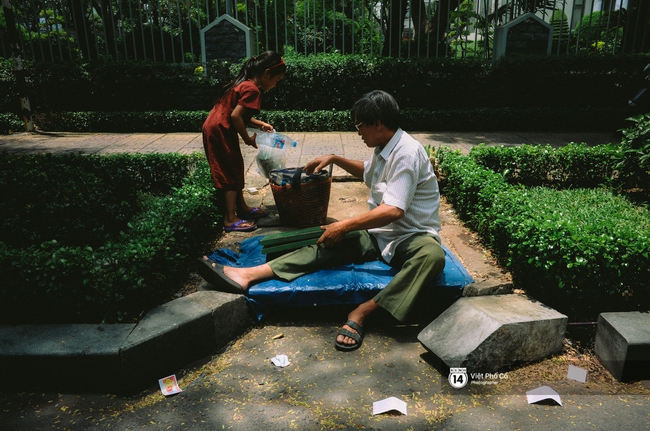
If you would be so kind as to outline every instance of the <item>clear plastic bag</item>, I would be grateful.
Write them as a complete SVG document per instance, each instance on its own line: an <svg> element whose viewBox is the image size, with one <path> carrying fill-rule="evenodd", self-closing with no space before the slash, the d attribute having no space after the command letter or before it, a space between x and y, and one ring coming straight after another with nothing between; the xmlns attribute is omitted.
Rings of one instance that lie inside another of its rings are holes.
<svg viewBox="0 0 650 431"><path fill-rule="evenodd" d="M256 160L259 172L263 176L270 179L270 174L272 170L283 169L286 167L286 153L283 149L271 147L271 146L260 145Z"/></svg>
<svg viewBox="0 0 650 431"><path fill-rule="evenodd" d="M285 148L297 146L297 142L285 135L275 132L267 132L257 131L256 142L258 146L258 153L256 157L257 166L260 174L266 178L270 178L270 174L272 170L283 169L286 167L286 158Z"/></svg>

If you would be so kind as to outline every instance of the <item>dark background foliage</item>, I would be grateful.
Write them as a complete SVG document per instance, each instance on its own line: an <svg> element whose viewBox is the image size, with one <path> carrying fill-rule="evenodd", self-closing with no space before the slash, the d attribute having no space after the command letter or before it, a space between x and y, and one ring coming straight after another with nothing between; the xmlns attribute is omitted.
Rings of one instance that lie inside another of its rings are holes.
<svg viewBox="0 0 650 431"><path fill-rule="evenodd" d="M550 56L538 57L507 56L494 63L470 59L408 59L325 54L316 56L291 56L286 59L288 71L284 80L274 89L263 96L263 111L297 111L307 113L321 111L347 111L362 94L373 89L382 89L393 94L403 110L423 110L431 112L462 111L466 116L483 115L493 109L539 109L543 112L538 121L538 129L557 128L554 123L566 121L563 110L574 110L577 114L568 116L574 129L588 130L591 125L584 111L608 111L607 116L619 121L630 114L626 104L643 83L641 73L649 59L648 55L626 56L584 55L565 57ZM208 111L222 88L239 70L240 64L211 63L204 72L196 65L176 65L137 62L96 62L82 63L27 64L26 87L34 114L47 116L63 112L114 112ZM19 113L16 84L10 62L2 62L0 74L0 112Z"/></svg>

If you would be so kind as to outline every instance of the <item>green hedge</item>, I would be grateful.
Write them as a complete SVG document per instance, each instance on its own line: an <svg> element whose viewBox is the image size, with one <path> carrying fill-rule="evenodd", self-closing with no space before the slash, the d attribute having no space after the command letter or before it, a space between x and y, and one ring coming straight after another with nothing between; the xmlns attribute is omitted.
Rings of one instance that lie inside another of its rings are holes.
<svg viewBox="0 0 650 431"><path fill-rule="evenodd" d="M549 145L529 145L525 144L516 147L494 146L481 145L473 148L471 154L473 159L483 166L494 171L502 174L510 184L522 184L529 187L534 186L540 186L556 188L591 188L602 185L611 185L616 177L615 163L620 157L621 149L619 145L608 145L588 146L583 143L572 143L555 149Z"/></svg>
<svg viewBox="0 0 650 431"><path fill-rule="evenodd" d="M361 95L373 89L382 89L394 95L405 114L406 128L410 130L544 130L548 131L587 130L613 131L624 127L624 119L636 113L625 103L643 84L641 72L650 59L647 55L623 56L591 55L559 56L506 56L495 62L450 58L415 58L409 59L332 54L305 56L293 54L285 56L289 71L278 86L263 96L262 113L272 119L281 131L329 131L352 130L345 114ZM240 64L213 62L207 65L176 65L148 62L95 62L91 63L25 63L26 86L37 126L45 130L88 130L141 132L150 131L197 131L221 89L239 70ZM19 119L18 89L11 61L1 61L0 66L0 112L11 113L15 116L0 120L3 132L24 130Z"/></svg>
<svg viewBox="0 0 650 431"><path fill-rule="evenodd" d="M572 320L595 319L600 312L626 310L646 310L650 308L650 268L647 264L650 252L650 217L647 208L637 206L606 189L555 189L509 184L504 175L482 166L472 155L466 156L443 147L438 152L437 161L441 176L442 193L447 197L463 220L476 231L502 264L507 265L515 283L533 297L558 310L569 315ZM584 164L587 172L595 162L588 162ZM593 157L598 158L598 152L592 152ZM589 149L583 148L586 158ZM522 155L529 149L523 148ZM582 150L574 147L576 153Z"/></svg>
<svg viewBox="0 0 650 431"><path fill-rule="evenodd" d="M0 113L0 134L9 134L15 132L25 131L25 126L23 121L16 114L10 113Z"/></svg>
<svg viewBox="0 0 650 431"><path fill-rule="evenodd" d="M206 162L194 156L171 155L63 156L12 156L4 154L1 159L3 164L2 216L3 236L0 245L0 269L3 279L0 295L6 310L0 318L0 323L113 322L130 319L169 299L187 276L189 264L218 235L217 224L221 217L216 206L214 188ZM10 177L17 178L11 185L4 182Z"/></svg>
<svg viewBox="0 0 650 431"><path fill-rule="evenodd" d="M442 58L413 58L409 59L332 54L305 56L285 55L288 72L278 86L263 97L263 110L308 111L348 110L361 95L373 89L382 89L393 94L403 109L450 110L468 110L476 108L594 108L624 106L643 82L641 72L649 60L647 55L623 56L591 55L559 56L506 56L495 62L470 59ZM214 62L201 69L199 65L174 65L150 62L26 63L25 68L27 90L34 112L133 111L194 111L209 110L221 88L238 72L240 65ZM0 112L18 112L17 99L18 91L11 62L0 62Z"/></svg>
<svg viewBox="0 0 650 431"><path fill-rule="evenodd" d="M569 131L574 130L613 131L621 127L622 111L618 108L608 108L596 109L589 107L572 109L540 108L519 109L511 108L487 108L483 109L434 111L421 109L402 111L404 129L412 131L439 131L443 130L464 131L538 131L543 123L545 131ZM170 132L199 132L209 111L171 111L159 112L148 111L144 112L55 112L35 114L34 121L39 129L45 131L95 132L153 132L157 133ZM348 109L341 111L330 110L328 111L263 111L256 117L274 125L277 130L299 132L355 131ZM24 130L24 126L16 118L17 131Z"/></svg>

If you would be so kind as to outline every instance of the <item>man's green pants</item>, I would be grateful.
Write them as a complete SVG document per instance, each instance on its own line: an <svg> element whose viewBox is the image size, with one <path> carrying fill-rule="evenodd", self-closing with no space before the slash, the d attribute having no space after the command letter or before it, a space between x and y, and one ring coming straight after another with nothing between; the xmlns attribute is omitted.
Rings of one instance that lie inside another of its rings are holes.
<svg viewBox="0 0 650 431"><path fill-rule="evenodd" d="M420 293L424 289L435 287L434 282L445 266L445 253L438 241L433 236L426 234L416 234L401 242L396 249L390 265L399 270L390 282L373 299L400 321L405 321ZM380 251L374 238L367 231L361 231L359 236L347 239L333 247L328 248L316 245L308 246L276 258L268 263L277 277L286 281L291 281L301 276L324 269L352 263L361 263L381 259Z"/></svg>

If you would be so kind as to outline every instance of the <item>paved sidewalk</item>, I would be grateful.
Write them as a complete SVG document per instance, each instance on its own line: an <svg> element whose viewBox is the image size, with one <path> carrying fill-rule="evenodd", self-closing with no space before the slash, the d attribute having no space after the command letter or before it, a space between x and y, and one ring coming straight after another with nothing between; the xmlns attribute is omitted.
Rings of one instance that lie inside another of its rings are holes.
<svg viewBox="0 0 650 431"><path fill-rule="evenodd" d="M0 135L0 151L36 153L40 152L63 153L109 154L123 152L153 153L178 152L187 154L203 150L201 133L169 133L163 134L145 133L17 133L10 135ZM409 132L424 145L436 148L442 145L465 151L476 145L483 143L491 145L547 144L559 146L572 142L584 142L591 145L611 142L614 138L612 134L602 133L523 133L501 132ZM299 146L288 151L288 166L296 162L302 165L317 155L332 153L340 154L350 158L365 157L367 149L356 132L326 132L322 133L284 132L298 142Z"/></svg>

